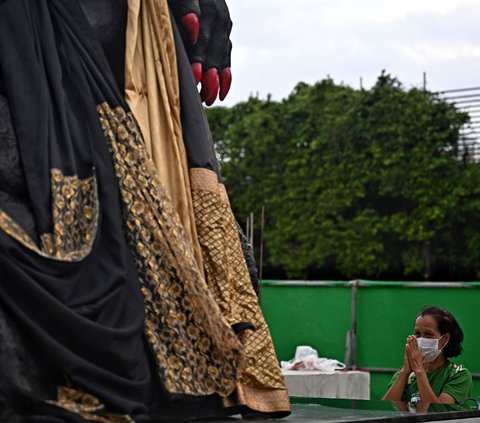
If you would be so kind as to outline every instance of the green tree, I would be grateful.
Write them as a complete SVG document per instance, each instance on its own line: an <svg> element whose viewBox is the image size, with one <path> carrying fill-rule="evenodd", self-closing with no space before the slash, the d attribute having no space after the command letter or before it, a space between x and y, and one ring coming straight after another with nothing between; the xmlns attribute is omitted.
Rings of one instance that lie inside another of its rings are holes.
<svg viewBox="0 0 480 423"><path fill-rule="evenodd" d="M459 149L459 129L469 118L431 93L416 89L405 90L398 80L383 73L371 90L355 90L327 79L313 85L299 83L288 98L280 102L252 98L231 108L207 110L215 141L223 163L222 170L235 213L241 219L266 207L267 221L265 236L267 268L282 268L289 277L323 277L337 274L346 278L402 278L449 279L461 276L480 276L480 233L476 223L480 217L480 169L476 163Z"/></svg>

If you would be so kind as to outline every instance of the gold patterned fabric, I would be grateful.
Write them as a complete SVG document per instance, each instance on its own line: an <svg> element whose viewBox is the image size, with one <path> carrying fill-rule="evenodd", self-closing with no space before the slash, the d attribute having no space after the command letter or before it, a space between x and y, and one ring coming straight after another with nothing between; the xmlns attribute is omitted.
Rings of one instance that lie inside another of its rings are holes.
<svg viewBox="0 0 480 423"><path fill-rule="evenodd" d="M269 413L290 411L289 400L284 381L275 353L268 328L259 306L257 298L252 286L242 250L235 222L224 186L218 182L217 176L213 171L198 168L190 170L191 183L198 234L203 253L207 283L210 290L225 317L231 325L243 322L252 323L256 330L248 329L239 334L247 357L247 364L240 377L240 382L235 393L224 403L228 406L245 405L254 410Z"/></svg>
<svg viewBox="0 0 480 423"><path fill-rule="evenodd" d="M212 298L197 265L179 220L164 189L157 179L153 164L149 158L139 129L133 116L119 107L112 109L105 103L97 107L101 124L108 142L121 192L127 238L134 256L145 300L146 324L146 334L155 355L163 382L169 392L196 395L207 395L215 392L223 396L229 395L235 388L237 381L237 372L242 360L242 347Z"/></svg>
<svg viewBox="0 0 480 423"><path fill-rule="evenodd" d="M285 389L257 388L245 385L243 383L239 383L235 392L223 401L225 407L235 407L239 405L246 405L252 410L262 413L270 414L279 417L283 417L290 412L290 404L288 395Z"/></svg>
<svg viewBox="0 0 480 423"><path fill-rule="evenodd" d="M0 209L0 228L23 245L41 256L61 261L73 262L80 261L90 253L96 235L98 224L98 204L97 185L95 177L80 179L77 175L65 176L61 170L53 168L50 172L51 176L51 187L53 232L41 234L41 248L37 245L15 220Z"/></svg>
<svg viewBox="0 0 480 423"><path fill-rule="evenodd" d="M112 414L107 412L105 405L92 395L69 387L61 386L57 389L57 401L47 401L48 403L62 408L78 415L88 421L107 423L134 423L134 420L130 416L126 415Z"/></svg>

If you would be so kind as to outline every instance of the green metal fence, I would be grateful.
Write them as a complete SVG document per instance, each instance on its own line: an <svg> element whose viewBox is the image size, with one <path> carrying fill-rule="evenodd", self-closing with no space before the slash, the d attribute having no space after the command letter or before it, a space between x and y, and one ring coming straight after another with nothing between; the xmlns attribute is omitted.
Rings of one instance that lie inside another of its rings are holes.
<svg viewBox="0 0 480 423"><path fill-rule="evenodd" d="M464 353L453 361L463 364L474 374L474 394L480 397L480 338L478 334L480 322L480 282L441 282L433 283L421 282L335 281L285 281L263 280L261 286L260 303L271 332L279 361L293 358L297 345L309 345L317 349L320 356L346 361L353 367L371 371L371 398L376 401L383 396L393 371L402 365L405 340L408 334L412 334L415 315L423 306L434 305L447 309L452 312L459 322L465 334Z"/></svg>

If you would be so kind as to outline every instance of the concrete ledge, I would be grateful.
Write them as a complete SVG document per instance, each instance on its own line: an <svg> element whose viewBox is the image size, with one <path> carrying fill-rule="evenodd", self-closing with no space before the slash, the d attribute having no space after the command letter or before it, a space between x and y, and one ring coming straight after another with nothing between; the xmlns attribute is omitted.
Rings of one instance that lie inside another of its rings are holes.
<svg viewBox="0 0 480 423"><path fill-rule="evenodd" d="M370 400L370 373L359 371L341 371L331 372L313 371L291 370L282 370L290 396L316 398L349 399Z"/></svg>

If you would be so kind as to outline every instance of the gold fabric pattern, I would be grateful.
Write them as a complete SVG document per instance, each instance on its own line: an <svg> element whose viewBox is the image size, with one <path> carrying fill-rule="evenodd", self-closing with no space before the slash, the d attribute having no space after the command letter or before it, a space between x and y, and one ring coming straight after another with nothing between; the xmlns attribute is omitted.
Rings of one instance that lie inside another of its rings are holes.
<svg viewBox="0 0 480 423"><path fill-rule="evenodd" d="M71 412L77 414L87 421L91 421L105 423L134 423L134 420L130 416L108 413L104 405L94 396L84 392L69 387L59 386L57 392L57 401L46 401L49 403L62 408Z"/></svg>
<svg viewBox="0 0 480 423"><path fill-rule="evenodd" d="M51 188L52 200L53 232L41 236L44 251L53 256L64 260L75 261L81 260L91 251L98 225L98 203L95 177L86 178L82 180L75 176L66 176L58 169L51 169Z"/></svg>
<svg viewBox="0 0 480 423"><path fill-rule="evenodd" d="M227 407L232 407L240 405L246 405L250 408L264 413L285 412L290 412L290 402L287 390L285 389L269 389L253 388L240 383L237 388L234 394L223 400L224 406Z"/></svg>
<svg viewBox="0 0 480 423"><path fill-rule="evenodd" d="M42 256L56 260L72 262L80 261L90 253L96 235L98 224L98 207L97 184L94 176L82 179L75 175L66 177L61 170L53 168L51 172L51 187L53 231L41 235L41 248L39 248L26 232L10 217L0 209L0 228L27 248Z"/></svg>
<svg viewBox="0 0 480 423"><path fill-rule="evenodd" d="M224 396L230 394L236 386L238 369L242 360L242 346L221 314L200 273L178 217L171 205L169 198L158 181L153 164L149 158L139 129L133 116L119 107L112 109L104 103L97 107L102 127L108 142L120 188L127 238L135 260L145 300L146 322L146 334L156 357L160 372L160 376L169 392L197 395L206 395L216 392Z"/></svg>
<svg viewBox="0 0 480 423"><path fill-rule="evenodd" d="M0 209L0 228L7 234L16 240L29 249L34 251L41 255L45 255L37 246L33 241L29 235L24 231L22 227L15 222L9 215Z"/></svg>
<svg viewBox="0 0 480 423"><path fill-rule="evenodd" d="M256 295L253 289L241 246L234 218L228 200L224 186L218 183L217 175L212 171L204 169L191 169L190 171L198 234L203 254L207 284L222 312L230 324L249 322L255 326L256 331L246 330L240 335L247 357L246 367L240 378L241 384L248 388L267 394L270 390L274 390L275 396L282 399L277 405L267 402L269 411L285 410L288 400L284 380L274 350L269 331L260 309ZM247 406L261 411L258 405L251 402ZM264 402L259 397L257 403Z"/></svg>

